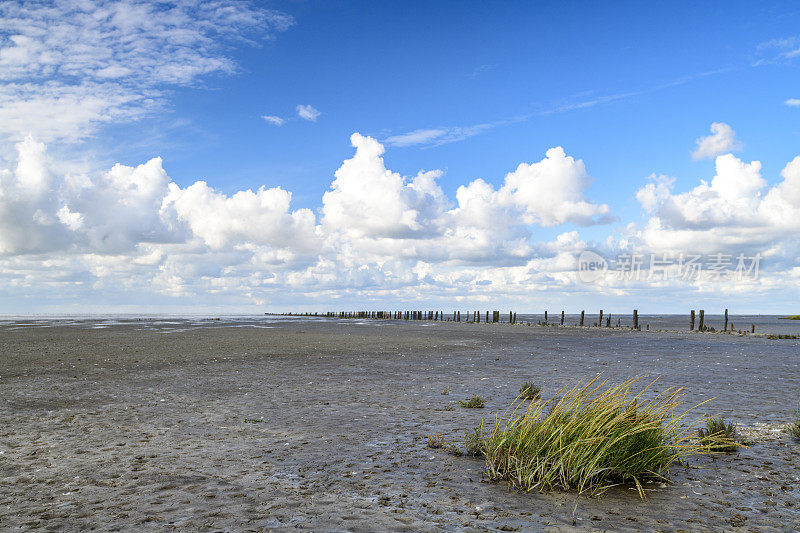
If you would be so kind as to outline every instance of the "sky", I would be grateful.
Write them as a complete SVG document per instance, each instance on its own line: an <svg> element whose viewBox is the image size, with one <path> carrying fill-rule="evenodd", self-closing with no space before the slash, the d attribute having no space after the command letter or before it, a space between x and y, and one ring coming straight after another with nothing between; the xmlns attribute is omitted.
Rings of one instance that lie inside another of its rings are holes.
<svg viewBox="0 0 800 533"><path fill-rule="evenodd" d="M594 309L667 313L730 308L732 313L797 314L800 292L800 7L792 3L488 2L212 1L154 2L78 0L70 2L0 1L0 314L151 313L436 309L513 309L523 312Z"/></svg>

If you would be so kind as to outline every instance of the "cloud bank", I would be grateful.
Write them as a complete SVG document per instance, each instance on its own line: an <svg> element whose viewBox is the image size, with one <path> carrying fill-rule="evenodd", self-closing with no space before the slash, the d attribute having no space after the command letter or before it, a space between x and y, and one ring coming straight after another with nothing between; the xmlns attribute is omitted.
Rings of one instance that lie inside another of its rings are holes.
<svg viewBox="0 0 800 533"><path fill-rule="evenodd" d="M655 174L635 193L646 219L620 228L602 240L586 242L578 228L605 224L613 220L609 207L586 196L592 181L584 163L555 146L537 160L518 164L495 185L481 178L461 184L451 198L439 186L442 170L424 170L407 177L386 167L383 143L355 132L350 139L355 151L333 174L317 210L292 207L292 192L279 187L223 193L202 180L182 187L172 181L158 156L138 166L117 164L105 172L87 173L63 171L71 166L49 160L45 144L28 137L15 144L16 157L0 173L0 277L6 296L60 295L72 301L93 294L125 300L135 295L153 295L173 301L208 301L220 305L277 305L298 300L317 301L424 299L428 301L528 300L533 293L592 295L658 294L667 283L624 283L610 276L590 286L577 282L575 257L589 247L610 256L622 253L682 254L687 253L761 254L770 261L759 280L736 286L709 286L700 281L665 286L670 290L693 288L702 291L795 291L800 274L800 243L793 237L800 232L800 156L787 163L774 186L763 177L760 161L744 161L729 153L716 156L715 175L680 193L673 178Z"/></svg>
<svg viewBox="0 0 800 533"><path fill-rule="evenodd" d="M0 173L0 275L8 286L28 291L61 282L67 287L106 287L124 280L122 285L172 296L222 294L252 302L268 302L272 294L345 294L352 290L386 293L435 287L443 294L470 286L474 291L504 290L509 274L523 280L541 273L532 266L576 248L579 242L576 231L566 231L553 242L535 242L535 228L567 224L592 225L608 221L609 206L591 201L584 195L591 182L583 162L570 156L560 147L551 148L539 162L523 163L507 174L498 189L480 178L459 187L454 199L447 197L437 182L443 173L432 169L407 178L385 167L384 146L375 139L356 133L350 139L356 152L335 171L329 190L322 197L319 215L308 209L292 209L291 192L278 187L239 191L228 196L202 180L182 188L170 179L159 157L137 166L118 165L95 175L63 173L48 157L45 145L29 137L16 144L16 161ZM30 272L44 263L53 266L46 274Z"/></svg>
<svg viewBox="0 0 800 533"><path fill-rule="evenodd" d="M0 175L0 275L7 294L16 295L57 290L64 296L97 292L107 295L151 294L182 301L199 298L236 305L272 305L300 298L328 301L351 298L448 300L526 299L537 292L600 294L664 290L651 282L635 287L610 277L587 287L576 280L575 257L589 246L604 253L760 253L772 261L761 278L743 290L796 290L800 245L794 237L800 229L800 155L785 166L776 185L769 186L758 161L746 162L731 154L716 156L716 175L684 192L675 192L675 179L654 175L635 194L646 217L642 224L630 224L601 241L585 242L576 227L601 225L612 220L609 207L586 196L592 181L583 162L558 147L551 148L537 161L519 164L495 186L481 178L462 184L450 198L439 185L441 170L424 170L406 177L386 167L383 144L373 138L356 133L350 138L355 152L334 173L317 212L292 206L292 193L278 186L225 194L202 180L182 188L170 179L159 157L134 167L120 164L97 174L68 173L48 158L45 145L29 137L16 144L16 159ZM547 228L557 229L554 238L541 238Z"/></svg>

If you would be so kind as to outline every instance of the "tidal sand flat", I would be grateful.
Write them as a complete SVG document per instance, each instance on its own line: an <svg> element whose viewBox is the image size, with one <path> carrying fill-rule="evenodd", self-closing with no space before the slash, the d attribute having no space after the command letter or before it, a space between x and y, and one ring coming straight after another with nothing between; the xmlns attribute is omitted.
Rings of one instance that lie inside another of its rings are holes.
<svg viewBox="0 0 800 533"><path fill-rule="evenodd" d="M800 528L800 441L785 431L800 395L800 344L797 340L584 328L560 328L482 324L298 319L297 320L172 320L5 321L0 328L0 529L117 530L351 530L355 531L524 530L716 530L793 531ZM598 373L615 384L636 376L659 380L654 388L685 387L687 407L715 398L698 409L697 416L720 414L754 437L752 444L733 453L697 458L670 471L670 483L645 484L646 502L631 485L612 488L599 498L567 492L520 493L486 480L481 459L453 456L426 445L432 433L461 445L464 432L506 410L524 382L536 382L545 398L577 379L593 379ZM458 404L476 394L486 400L483 409L469 409Z"/></svg>

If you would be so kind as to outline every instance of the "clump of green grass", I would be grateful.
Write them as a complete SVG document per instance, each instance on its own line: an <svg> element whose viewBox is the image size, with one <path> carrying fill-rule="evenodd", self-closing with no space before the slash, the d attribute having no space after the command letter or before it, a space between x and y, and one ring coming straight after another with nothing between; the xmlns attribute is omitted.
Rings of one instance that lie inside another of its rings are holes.
<svg viewBox="0 0 800 533"><path fill-rule="evenodd" d="M467 408L484 408L485 404L485 400L481 396L473 395L473 396L464 401L459 401L460 405Z"/></svg>
<svg viewBox="0 0 800 533"><path fill-rule="evenodd" d="M473 457L479 457L483 455L484 433L483 422L481 425L466 433L464 437L466 454Z"/></svg>
<svg viewBox="0 0 800 533"><path fill-rule="evenodd" d="M471 448L481 450L485 456L486 475L493 481L506 480L512 488L525 491L560 489L599 493L615 483L634 483L641 498L645 499L642 482L653 480L666 480L665 473L672 464L682 462L691 455L711 453L708 449L692 440L692 424L683 424L689 410L678 412L681 407L682 389L669 389L659 394L645 395L652 383L637 393L631 389L640 378L629 380L619 385L609 386L598 377L586 383L580 382L559 392L558 398L546 402L541 399L532 400L523 413L517 401L490 429L481 428L481 444Z"/></svg>
<svg viewBox="0 0 800 533"><path fill-rule="evenodd" d="M445 447L445 451L449 454L454 456L459 457L463 455L463 453L459 447L452 443L450 443Z"/></svg>
<svg viewBox="0 0 800 533"><path fill-rule="evenodd" d="M739 446L736 423L730 422L726 422L722 416L712 417L707 419L705 428L700 428L698 433L700 444L706 447L713 452L734 452Z"/></svg>
<svg viewBox="0 0 800 533"><path fill-rule="evenodd" d="M795 437L800 438L800 401L796 406L794 411L795 419L793 423L789 427L789 432Z"/></svg>
<svg viewBox="0 0 800 533"><path fill-rule="evenodd" d="M530 400L534 400L540 396L541 390L534 382L526 382L522 384L518 397L523 399Z"/></svg>

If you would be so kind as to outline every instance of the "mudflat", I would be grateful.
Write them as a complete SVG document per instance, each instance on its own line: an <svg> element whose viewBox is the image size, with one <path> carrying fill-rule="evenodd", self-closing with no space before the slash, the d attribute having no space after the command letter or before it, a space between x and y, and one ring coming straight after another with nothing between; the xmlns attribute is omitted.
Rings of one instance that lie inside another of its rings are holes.
<svg viewBox="0 0 800 533"><path fill-rule="evenodd" d="M783 431L800 396L800 342L731 336L481 324L319 320L251 320L219 322L132 320L103 325L91 320L62 323L5 322L0 328L0 530L169 529L252 531L273 530L504 530L730 530L789 531L800 529L800 441ZM426 436L437 433L460 445L465 431L507 409L524 381L536 381L546 398L575 379L590 379L601 373L614 383L635 376L660 379L655 389L686 386L686 406L715 397L696 414L722 414L750 432L756 443L733 454L697 459L670 472L671 483L648 483L644 503L632 487L615 487L598 498L571 493L521 494L482 478L482 461L426 448ZM487 399L485 409L465 409L457 403L475 393Z"/></svg>

